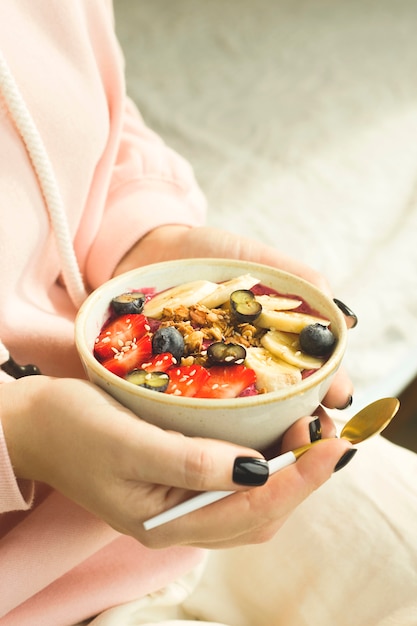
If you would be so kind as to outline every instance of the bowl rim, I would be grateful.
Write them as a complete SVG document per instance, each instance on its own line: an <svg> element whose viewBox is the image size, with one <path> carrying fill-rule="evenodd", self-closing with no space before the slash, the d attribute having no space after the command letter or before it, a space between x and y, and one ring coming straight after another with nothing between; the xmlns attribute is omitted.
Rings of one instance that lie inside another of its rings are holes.
<svg viewBox="0 0 417 626"><path fill-rule="evenodd" d="M87 365L98 377L106 380L108 384L114 384L131 395L148 400L153 399L167 405L191 408L236 408L236 405L248 408L260 404L269 404L301 395L322 382L338 370L346 350L348 330L342 313L330 296L325 293L312 283L292 273L262 263L217 257L197 257L165 261L144 265L114 277L110 279L91 292L81 306L77 313L74 326L75 342L78 353L85 370ZM191 264L203 266L212 265L223 266L227 265L237 269L241 267L244 273L252 273L256 275L256 271L270 274L272 278L276 275L293 280L324 299L332 311L333 321L338 325L338 341L335 349L326 362L315 372L298 383L278 390L256 395L234 398L218 399L187 397L160 393L133 385L105 368L94 356L88 345L85 335L85 323L90 312L96 303L102 299L103 293L130 277L135 278L153 271L160 271L176 266L180 267Z"/></svg>

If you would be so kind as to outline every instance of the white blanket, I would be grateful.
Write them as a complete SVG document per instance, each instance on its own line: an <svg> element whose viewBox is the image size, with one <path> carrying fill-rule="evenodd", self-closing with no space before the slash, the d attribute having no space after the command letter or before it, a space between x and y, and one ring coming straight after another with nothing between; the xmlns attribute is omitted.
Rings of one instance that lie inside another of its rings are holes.
<svg viewBox="0 0 417 626"><path fill-rule="evenodd" d="M356 387L356 394L386 395L399 391L417 372L417 42L416 38L417 4L414 0L220 0L115 0L116 24L127 59L128 87L148 123L191 162L211 205L209 223L260 239L298 257L323 272L330 279L335 295L358 313L359 325L351 335L346 363Z"/></svg>

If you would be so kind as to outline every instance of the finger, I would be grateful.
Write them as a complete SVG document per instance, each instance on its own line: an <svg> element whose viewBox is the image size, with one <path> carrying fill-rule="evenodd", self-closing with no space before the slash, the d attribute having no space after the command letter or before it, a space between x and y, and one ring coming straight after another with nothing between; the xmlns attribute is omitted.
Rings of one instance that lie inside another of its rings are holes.
<svg viewBox="0 0 417 626"><path fill-rule="evenodd" d="M262 454L258 451L219 440L187 437L177 432L165 431L151 425L143 423L146 434L146 447L143 446L143 434L140 438L140 448L141 462L136 475L137 479L149 483L195 491L226 490L242 489L248 486L262 484L268 479L268 466Z"/></svg>
<svg viewBox="0 0 417 626"><path fill-rule="evenodd" d="M353 396L353 385L345 369L342 366L337 372L327 393L323 400L323 405L329 408L343 409L347 408L351 405Z"/></svg>
<svg viewBox="0 0 417 626"><path fill-rule="evenodd" d="M270 539L278 530L299 504L331 477L341 459L350 446L337 446L337 453L335 447L331 453L323 447L328 442L322 442L299 459L296 464L286 468L277 474L271 476L266 486L258 490L247 492L248 498L251 502L251 511L252 517L245 525L241 525L242 532L236 534L231 538L225 540L229 546L238 545L245 543L259 543ZM245 513L241 512L240 522ZM245 494L239 494L240 498ZM218 542L216 547L220 547Z"/></svg>
<svg viewBox="0 0 417 626"><path fill-rule="evenodd" d="M282 452L294 449L316 440L323 438L332 438L336 436L336 428L334 422L322 408L318 406L315 416L303 417L287 430L282 439Z"/></svg>
<svg viewBox="0 0 417 626"><path fill-rule="evenodd" d="M218 502L154 529L149 531L145 538L147 545L162 547L175 540L183 544L216 548L265 541L279 528L293 510L307 497L330 477L343 454L351 447L348 442L338 439L332 439L318 443L294 464L272 475L264 486L234 494Z"/></svg>
<svg viewBox="0 0 417 626"><path fill-rule="evenodd" d="M106 471L119 481L134 485L160 485L194 491L223 490L230 490L242 488L257 481L263 484L268 476L268 465L259 451L220 440L187 437L177 432L167 431L138 418L111 398L103 394L98 418L95 412L90 421L95 420L93 442L97 459L105 451L106 460ZM252 460L244 465L238 463L242 457Z"/></svg>

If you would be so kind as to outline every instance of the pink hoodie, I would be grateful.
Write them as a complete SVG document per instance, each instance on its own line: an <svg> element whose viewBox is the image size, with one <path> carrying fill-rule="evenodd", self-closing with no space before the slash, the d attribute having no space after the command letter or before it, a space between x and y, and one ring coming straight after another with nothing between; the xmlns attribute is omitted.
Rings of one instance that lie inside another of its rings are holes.
<svg viewBox="0 0 417 626"><path fill-rule="evenodd" d="M119 260L136 241L155 226L168 223L199 225L204 221L205 202L189 166L146 127L132 103L126 98L122 57L114 34L111 2L107 0L73 0L66 2L43 0L2 0L0 7L0 191L1 213L0 236L0 338L19 363L36 363L44 373L56 376L84 376L73 343L73 319L84 292L77 282L77 270L90 290L110 278ZM66 626L157 589L197 564L201 551L180 548L151 552L130 537L121 536L96 518L44 485L16 484L0 428L0 613L2 626ZM69 293L58 279L62 274L76 285Z"/></svg>

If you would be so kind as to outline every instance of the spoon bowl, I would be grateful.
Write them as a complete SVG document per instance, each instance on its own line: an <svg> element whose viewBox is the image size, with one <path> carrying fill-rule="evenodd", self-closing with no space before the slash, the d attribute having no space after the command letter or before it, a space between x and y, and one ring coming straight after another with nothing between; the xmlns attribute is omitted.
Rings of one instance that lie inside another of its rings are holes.
<svg viewBox="0 0 417 626"><path fill-rule="evenodd" d="M398 411L400 404L397 398L382 398L366 406L353 416L344 426L339 436L347 440L354 445L382 432L386 428ZM191 512L215 502L234 493L234 491L213 491L204 492L145 521L143 525L145 530L149 530ZM323 440L318 440L268 460L270 475L292 464L302 455Z"/></svg>
<svg viewBox="0 0 417 626"><path fill-rule="evenodd" d="M366 406L352 417L344 426L340 434L341 438L347 439L354 445L382 432L389 424L398 411L400 404L398 398L382 398Z"/></svg>
<svg viewBox="0 0 417 626"><path fill-rule="evenodd" d="M347 440L354 445L382 432L389 424L398 411L400 404L398 398L382 398L367 405L357 413L345 424L340 433L340 437ZM291 452L297 459L310 449L313 445L323 440L319 440L300 447ZM274 472L271 469L271 464L277 463L284 455L281 455L270 460L270 474Z"/></svg>

